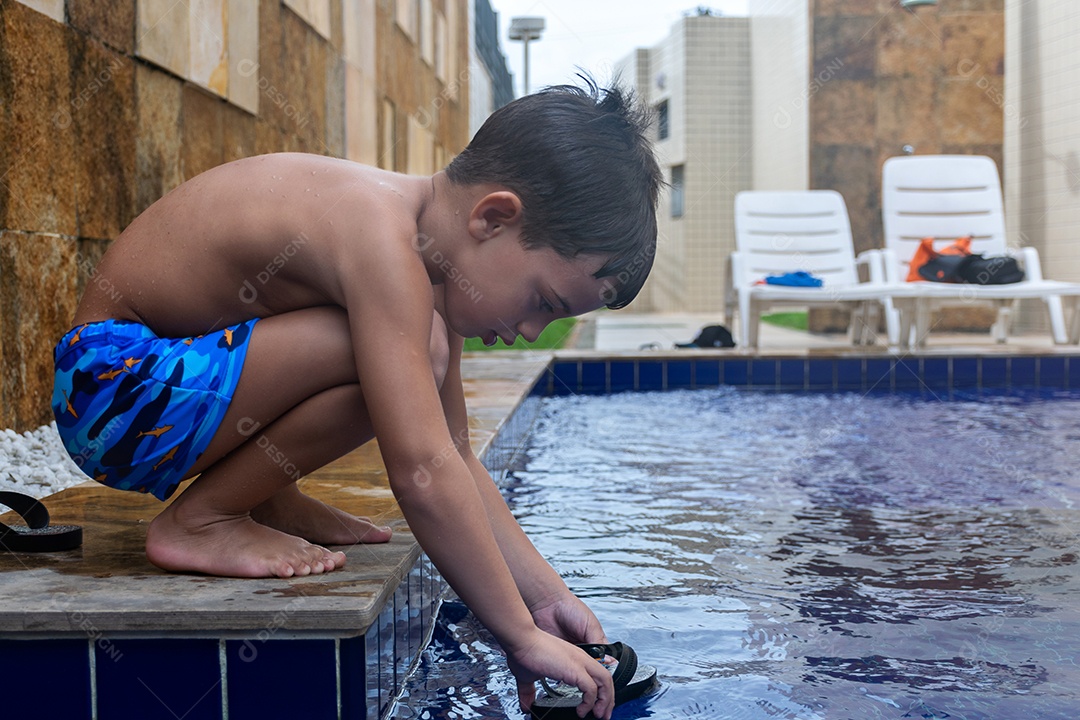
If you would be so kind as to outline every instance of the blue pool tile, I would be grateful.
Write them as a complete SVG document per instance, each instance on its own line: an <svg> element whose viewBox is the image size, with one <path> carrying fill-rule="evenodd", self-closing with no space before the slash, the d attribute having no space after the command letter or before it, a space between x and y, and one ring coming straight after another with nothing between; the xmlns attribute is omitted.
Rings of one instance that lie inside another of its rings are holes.
<svg viewBox="0 0 1080 720"><path fill-rule="evenodd" d="M1010 380L1011 387L1028 387L1032 388L1038 386L1038 379L1036 371L1036 358L1032 357L1011 357Z"/></svg>
<svg viewBox="0 0 1080 720"><path fill-rule="evenodd" d="M688 360L674 360L667 363L667 388L672 389L691 388L693 385L692 362Z"/></svg>
<svg viewBox="0 0 1080 720"><path fill-rule="evenodd" d="M288 639L226 641L226 659L228 683L229 720L263 720L272 717L337 718L337 669L335 644L332 639L309 640ZM304 692L297 692L297 682L302 677ZM176 717L184 717L183 708L177 708ZM221 693L217 691L209 695L217 699Z"/></svg>
<svg viewBox="0 0 1080 720"><path fill-rule="evenodd" d="M365 636L365 681L367 704L366 711L368 720L377 720L381 717L382 699L384 695L381 675L383 671L380 630L381 624L377 621L369 629Z"/></svg>
<svg viewBox="0 0 1080 720"><path fill-rule="evenodd" d="M725 360L722 365L722 381L724 385L741 386L747 385L749 374L749 362L745 360Z"/></svg>
<svg viewBox="0 0 1080 720"><path fill-rule="evenodd" d="M96 647L96 676L98 716L102 718L135 717L148 720L175 720L178 716L188 720L222 720L222 696L218 640L211 639L116 639L109 648ZM296 679L294 675L286 687L295 688Z"/></svg>
<svg viewBox="0 0 1080 720"><path fill-rule="evenodd" d="M1066 389L1066 378L1066 358L1062 357L1045 356L1039 359L1039 384L1041 388L1056 389Z"/></svg>
<svg viewBox="0 0 1080 720"><path fill-rule="evenodd" d="M399 585L395 591L393 602L394 610L394 641L393 658L394 682L392 693L396 696L398 690L403 683L409 666L410 638L409 593L408 576Z"/></svg>
<svg viewBox="0 0 1080 720"><path fill-rule="evenodd" d="M433 623L437 617L437 612L441 596L444 586L442 579L434 565L425 553L424 557L428 587L427 605L431 615L431 619Z"/></svg>
<svg viewBox="0 0 1080 720"><path fill-rule="evenodd" d="M834 364L832 360L814 359L809 359L808 380L810 389L834 389Z"/></svg>
<svg viewBox="0 0 1080 720"><path fill-rule="evenodd" d="M1068 388L1073 389L1080 388L1080 357L1066 357L1066 363L1068 384Z"/></svg>
<svg viewBox="0 0 1080 720"><path fill-rule="evenodd" d="M806 365L805 360L781 360L779 374L780 385L782 389L793 390L804 389L806 382Z"/></svg>
<svg viewBox="0 0 1080 720"><path fill-rule="evenodd" d="M537 387L540 388L542 396L547 397L554 394L554 384L555 378L553 368L549 365L545 370L543 374L537 381Z"/></svg>
<svg viewBox="0 0 1080 720"><path fill-rule="evenodd" d="M640 361L638 364L638 384L636 389L644 391L649 390L663 390L663 377L664 367L662 362L658 361Z"/></svg>
<svg viewBox="0 0 1080 720"><path fill-rule="evenodd" d="M549 384L551 377L549 372L545 372L536 382L530 391L530 397L541 396L545 396L549 394Z"/></svg>
<svg viewBox="0 0 1080 720"><path fill-rule="evenodd" d="M972 389L978 386L978 358L953 358L953 372L952 389Z"/></svg>
<svg viewBox="0 0 1080 720"><path fill-rule="evenodd" d="M556 362L553 367L554 377L552 392L553 395L565 395L577 393L580 387L579 380L579 364L576 362Z"/></svg>
<svg viewBox="0 0 1080 720"><path fill-rule="evenodd" d="M920 390L923 386L920 377L920 372L918 359L914 358L903 358L897 360L894 367L894 387L898 390Z"/></svg>
<svg viewBox="0 0 1080 720"><path fill-rule="evenodd" d="M610 391L615 392L633 390L635 386L634 367L634 363L627 361L614 361L610 363Z"/></svg>
<svg viewBox="0 0 1080 720"><path fill-rule="evenodd" d="M892 387L892 371L893 363L892 359L871 358L866 359L865 384L865 390L875 392L890 391Z"/></svg>
<svg viewBox="0 0 1080 720"><path fill-rule="evenodd" d="M720 383L720 360L699 360L694 360L694 385L698 388L717 387Z"/></svg>
<svg viewBox="0 0 1080 720"><path fill-rule="evenodd" d="M594 394L607 392L607 364L603 362L584 362L581 366L581 392L588 393Z"/></svg>
<svg viewBox="0 0 1080 720"><path fill-rule="evenodd" d="M1004 388L1008 386L1007 367L1007 360L1004 358L981 358L981 387L985 389L995 389Z"/></svg>
<svg viewBox="0 0 1080 720"><path fill-rule="evenodd" d="M836 362L836 375L837 389L850 390L861 390L863 387L863 368L861 359L838 359Z"/></svg>
<svg viewBox="0 0 1080 720"><path fill-rule="evenodd" d="M391 700L396 695L395 688L395 614L394 602L391 598L384 607L377 622L379 626L379 643L378 666L379 689L378 712L380 718L385 714Z"/></svg>
<svg viewBox="0 0 1080 720"><path fill-rule="evenodd" d="M778 380L777 360L752 360L750 364L750 384L755 387L775 388Z"/></svg>
<svg viewBox="0 0 1080 720"><path fill-rule="evenodd" d="M0 688L4 689L1 702L4 718L91 718L91 705L89 651L90 645L87 639L66 640L0 640ZM103 637L96 642L111 647L111 642Z"/></svg>
<svg viewBox="0 0 1080 720"><path fill-rule="evenodd" d="M367 653L366 636L341 639L339 643L339 672L341 691L341 720L367 720L367 676L366 667Z"/></svg>
<svg viewBox="0 0 1080 720"><path fill-rule="evenodd" d="M937 392L947 392L949 389L949 358L924 358L922 362L922 378L925 385L931 390Z"/></svg>
<svg viewBox="0 0 1080 720"><path fill-rule="evenodd" d="M408 578L409 600L409 662L410 666L415 657L419 654L425 631L425 625L429 618L424 614L425 594L424 586L426 580L423 576L420 558L418 557Z"/></svg>

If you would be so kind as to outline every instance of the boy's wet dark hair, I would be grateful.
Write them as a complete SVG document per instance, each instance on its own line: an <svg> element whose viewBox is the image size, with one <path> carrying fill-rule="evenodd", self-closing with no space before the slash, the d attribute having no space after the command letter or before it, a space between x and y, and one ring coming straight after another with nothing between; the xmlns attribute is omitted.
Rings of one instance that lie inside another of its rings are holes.
<svg viewBox="0 0 1080 720"><path fill-rule="evenodd" d="M603 299L608 308L623 308L637 296L652 266L657 241L656 207L662 176L647 136L649 113L627 92L616 86L601 90L590 77L581 76L587 86L556 85L512 102L491 114L465 150L445 169L450 181L459 185L490 183L502 185L516 193L523 203L522 237L526 248L551 247L564 258L572 259L581 254L600 255L609 259L594 277L613 278Z"/></svg>

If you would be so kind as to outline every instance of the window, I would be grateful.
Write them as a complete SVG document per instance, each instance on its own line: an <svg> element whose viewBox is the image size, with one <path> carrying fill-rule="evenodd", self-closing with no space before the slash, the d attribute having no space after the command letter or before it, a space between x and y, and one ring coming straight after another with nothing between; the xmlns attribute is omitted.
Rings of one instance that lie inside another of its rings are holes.
<svg viewBox="0 0 1080 720"><path fill-rule="evenodd" d="M415 42L418 30L418 14L417 0L396 0L395 15L395 19L396 23L410 39Z"/></svg>
<svg viewBox="0 0 1080 720"><path fill-rule="evenodd" d="M663 140L669 138L669 110L668 101L664 100L656 106L658 133L658 139Z"/></svg>
<svg viewBox="0 0 1080 720"><path fill-rule="evenodd" d="M189 0L182 4L170 0L138 0L136 7L136 56L194 83L254 114L258 112L260 90L282 97L279 89L262 85L259 73L259 39L258 8L255 3L229 2L222 0Z"/></svg>
<svg viewBox="0 0 1080 720"><path fill-rule="evenodd" d="M388 99L384 99L382 105L382 133L381 150L379 154L379 168L396 171L395 157L397 140L396 131L396 115L394 103Z"/></svg>
<svg viewBox="0 0 1080 720"><path fill-rule="evenodd" d="M684 169L684 165L672 166L671 189L671 218L678 218L682 217L684 212L685 190Z"/></svg>
<svg viewBox="0 0 1080 720"><path fill-rule="evenodd" d="M434 22L432 0L421 0L419 11L419 33L418 44L420 48L422 60L430 66L434 66L435 62Z"/></svg>
<svg viewBox="0 0 1080 720"><path fill-rule="evenodd" d="M446 16L440 12L436 12L435 17L434 48L434 63L436 77L446 83L447 81L448 54L449 54Z"/></svg>
<svg viewBox="0 0 1080 720"><path fill-rule="evenodd" d="M414 116L408 116L408 143L406 149L407 156L406 165L406 172L415 175L428 175L434 173L435 141L434 136L423 123Z"/></svg>
<svg viewBox="0 0 1080 720"><path fill-rule="evenodd" d="M322 36L328 40L331 35L331 9L329 0L284 0L286 5ZM257 14L257 7L254 12Z"/></svg>

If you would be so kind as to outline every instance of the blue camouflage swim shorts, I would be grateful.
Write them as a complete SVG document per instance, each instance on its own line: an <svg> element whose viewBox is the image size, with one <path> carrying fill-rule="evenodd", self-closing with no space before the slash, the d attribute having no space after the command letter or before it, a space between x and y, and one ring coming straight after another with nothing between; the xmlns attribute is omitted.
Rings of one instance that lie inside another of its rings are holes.
<svg viewBox="0 0 1080 720"><path fill-rule="evenodd" d="M54 349L55 373L52 406L60 436L73 461L90 477L110 487L151 493L163 500L171 495L210 443L227 411L240 376L255 318L205 336L171 339L158 337L141 323L119 320L95 322L70 330Z"/></svg>

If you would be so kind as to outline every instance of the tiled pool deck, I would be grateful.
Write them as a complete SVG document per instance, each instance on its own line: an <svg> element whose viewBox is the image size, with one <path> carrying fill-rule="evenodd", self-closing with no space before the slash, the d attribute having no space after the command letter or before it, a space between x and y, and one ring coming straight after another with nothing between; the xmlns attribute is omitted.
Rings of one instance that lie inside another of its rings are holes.
<svg viewBox="0 0 1080 720"><path fill-rule="evenodd" d="M367 446L302 480L304 491L354 513L373 516L396 527L395 539L387 545L349 547L347 568L327 575L290 579L243 580L167 574L150 565L143 554L144 527L162 507L155 499L86 484L61 492L47 500L55 522L83 524L86 542L81 550L45 555L0 555L0 668L8 714L71 718L350 718L378 718L388 708L431 628L443 583L408 532L386 483L376 448ZM1026 388L1073 389L1080 387L1080 352L1075 348L988 345L938 347L922 352L895 356L883 348L829 347L797 350L640 352L573 351L556 354L503 353L469 357L463 368L474 448L493 472L504 467L534 421L538 395L734 386L798 390L907 391L946 394L953 390Z"/></svg>

